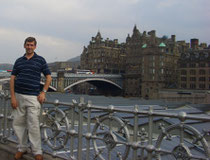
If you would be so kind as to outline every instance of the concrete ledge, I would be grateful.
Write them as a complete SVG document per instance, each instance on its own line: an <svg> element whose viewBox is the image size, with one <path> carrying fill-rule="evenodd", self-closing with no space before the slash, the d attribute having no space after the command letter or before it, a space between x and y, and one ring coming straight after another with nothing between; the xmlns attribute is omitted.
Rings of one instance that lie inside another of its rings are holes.
<svg viewBox="0 0 210 160"><path fill-rule="evenodd" d="M13 142L9 141L7 142L9 143L4 144L0 143L0 159L3 160L14 160L14 156L17 150L16 145L17 147L17 144ZM56 157L52 157L50 154L44 153L44 160L65 160L62 158ZM25 154L21 160L34 160L34 156L30 153L26 153L28 154Z"/></svg>

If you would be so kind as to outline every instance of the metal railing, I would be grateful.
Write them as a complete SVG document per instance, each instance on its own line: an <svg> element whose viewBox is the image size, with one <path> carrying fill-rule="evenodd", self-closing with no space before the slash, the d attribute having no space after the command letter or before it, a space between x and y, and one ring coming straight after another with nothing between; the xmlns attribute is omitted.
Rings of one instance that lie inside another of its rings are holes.
<svg viewBox="0 0 210 160"><path fill-rule="evenodd" d="M130 159L135 160L139 159L143 160L146 159L150 160L155 159L159 160L164 159L174 159L183 160L190 159L209 160L210 154L210 149L205 137L209 135L209 131L200 132L196 129L188 124L187 121L204 122L210 122L210 116L202 116L189 115L184 112L175 113L155 111L153 107L149 107L149 110L140 110L139 106L135 105L133 109L127 109L111 106L106 107L102 106L95 106L89 101L85 104L83 97L79 101L73 100L69 103L60 102L56 100L53 102L45 102L42 108L43 108L41 116L41 128L43 143L43 147L44 151L52 153L52 156L61 156L67 159L87 160L92 159L113 160L117 159L122 160ZM6 93L0 95L1 102L0 111L0 142L5 143L10 139L16 139L12 129L12 120L10 102L10 96ZM178 119L178 122L174 124L164 123L168 119Z"/></svg>

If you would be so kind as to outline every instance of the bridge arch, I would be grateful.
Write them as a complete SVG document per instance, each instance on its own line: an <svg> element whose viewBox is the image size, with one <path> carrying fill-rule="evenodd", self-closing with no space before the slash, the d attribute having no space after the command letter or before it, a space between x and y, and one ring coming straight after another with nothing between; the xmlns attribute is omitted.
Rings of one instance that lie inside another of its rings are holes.
<svg viewBox="0 0 210 160"><path fill-rule="evenodd" d="M70 88L76 85L84 82L97 81L101 81L109 83L113 85L122 90L122 87L112 81L108 80L109 79L95 78L89 78L81 80L80 80L64 88L64 92L65 91Z"/></svg>

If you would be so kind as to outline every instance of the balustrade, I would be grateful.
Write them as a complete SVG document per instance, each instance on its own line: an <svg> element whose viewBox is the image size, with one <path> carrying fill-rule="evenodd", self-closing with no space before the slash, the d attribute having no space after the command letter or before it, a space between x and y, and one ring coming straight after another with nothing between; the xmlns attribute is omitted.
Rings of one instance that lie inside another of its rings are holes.
<svg viewBox="0 0 210 160"><path fill-rule="evenodd" d="M190 159L209 160L210 154L209 146L205 138L209 133L209 131L200 132L195 128L186 123L187 121L192 120L202 122L210 122L210 116L198 116L187 114L184 112L175 113L156 111L155 108L151 107L147 110L141 110L140 106L137 105L131 110L110 105L108 107L92 105L91 101L86 102L81 97L79 101L73 100L67 103L56 100L53 102L46 101L43 105L41 115L40 125L42 134L43 144L44 151L52 153L52 156L61 156L67 159L76 159L80 160L87 159L115 160L138 159L146 159L150 160L155 159L159 160L164 159L174 159L183 160ZM0 100L0 142L5 143L9 140L15 140L15 136L11 126L12 120L10 102L10 96L6 93L1 93ZM164 123L163 118L178 119L178 123L174 124L160 123L158 127L156 123L157 118ZM144 125L140 122L144 121ZM156 128L160 129L157 132Z"/></svg>

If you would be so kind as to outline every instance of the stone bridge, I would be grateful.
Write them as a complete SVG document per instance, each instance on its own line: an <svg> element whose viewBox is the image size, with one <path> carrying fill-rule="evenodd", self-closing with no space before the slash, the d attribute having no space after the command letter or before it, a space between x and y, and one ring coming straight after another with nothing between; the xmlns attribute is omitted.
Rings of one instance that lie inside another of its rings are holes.
<svg viewBox="0 0 210 160"><path fill-rule="evenodd" d="M78 74L62 72L52 72L52 81L50 85L50 89L54 91L63 92L72 87L81 83L87 82L92 84L99 88L102 87L106 87L114 89L114 88L122 90L123 83L123 79L121 75L111 74ZM10 74L6 73L1 73L0 76L0 82L3 81L8 81L10 78ZM45 81L45 77L43 75L40 83L43 85Z"/></svg>

